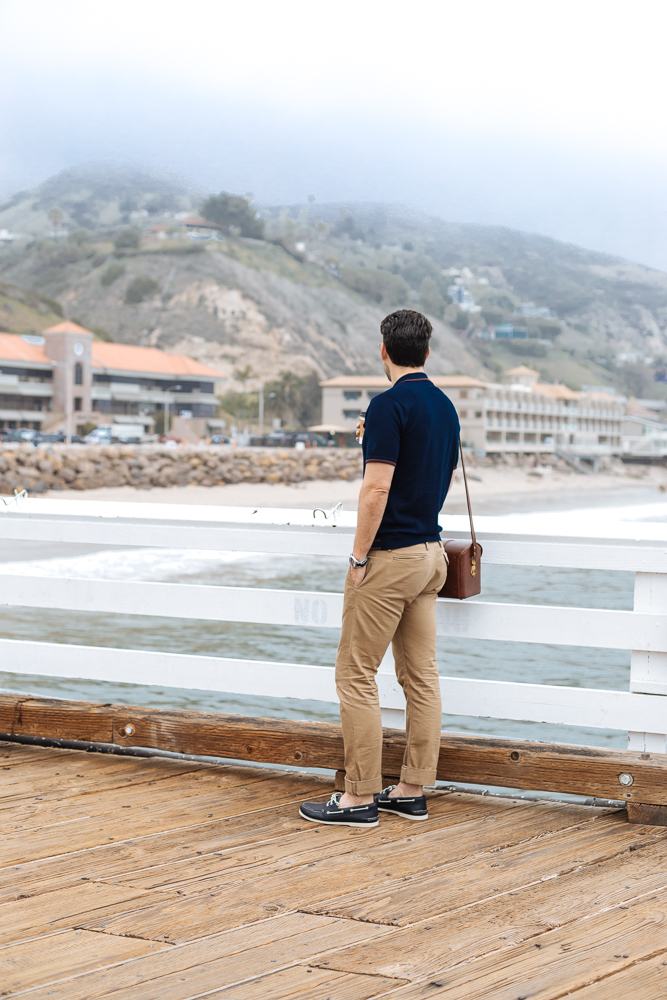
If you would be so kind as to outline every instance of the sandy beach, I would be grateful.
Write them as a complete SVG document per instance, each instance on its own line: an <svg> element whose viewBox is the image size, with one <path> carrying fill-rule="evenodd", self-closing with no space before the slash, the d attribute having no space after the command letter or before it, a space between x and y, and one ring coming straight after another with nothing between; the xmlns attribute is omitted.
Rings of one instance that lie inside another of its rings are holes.
<svg viewBox="0 0 667 1000"><path fill-rule="evenodd" d="M613 506L659 500L667 490L667 469L656 466L627 465L618 472L590 475L556 471L539 474L539 470L524 468L472 468L468 474L473 509L482 515L553 509L558 510L596 506ZM77 491L50 491L44 496L59 499L246 506L307 508L324 507L342 502L345 510L356 510L361 480L316 480L293 484L257 484L245 483L208 487L194 485L144 489L127 486ZM465 495L460 469L444 508L449 513L465 512Z"/></svg>

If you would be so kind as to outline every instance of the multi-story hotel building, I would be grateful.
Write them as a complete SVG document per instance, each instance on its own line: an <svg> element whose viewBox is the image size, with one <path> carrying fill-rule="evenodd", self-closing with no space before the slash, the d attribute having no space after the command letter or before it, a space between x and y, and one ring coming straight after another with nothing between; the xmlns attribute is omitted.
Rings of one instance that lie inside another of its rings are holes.
<svg viewBox="0 0 667 1000"><path fill-rule="evenodd" d="M92 333L72 322L64 322L46 330L39 336L0 333L0 429L25 427L45 431L75 432L82 424L141 423L150 432L156 413L169 412L171 428L187 429L190 440L206 436L222 423L216 419L215 383L223 379L221 374L184 355L168 354L158 349L95 341Z"/></svg>
<svg viewBox="0 0 667 1000"><path fill-rule="evenodd" d="M539 382L539 373L522 365L506 372L507 384L488 383L466 376L433 376L432 381L447 394L458 411L463 444L485 453L544 453L563 451L584 457L621 453L621 422L625 405L620 399L598 392L576 392L565 386ZM353 430L360 410L366 410L370 399L389 388L386 378L377 376L340 376L322 382L322 424Z"/></svg>

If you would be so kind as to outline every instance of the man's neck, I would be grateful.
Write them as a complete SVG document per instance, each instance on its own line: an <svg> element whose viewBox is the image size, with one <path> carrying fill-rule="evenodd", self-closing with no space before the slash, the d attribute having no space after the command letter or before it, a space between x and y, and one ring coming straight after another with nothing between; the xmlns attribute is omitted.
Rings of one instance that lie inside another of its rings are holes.
<svg viewBox="0 0 667 1000"><path fill-rule="evenodd" d="M387 373L391 384L394 385L401 378L406 375L420 373L424 373L424 366L417 368L401 367L390 364L386 366L390 369Z"/></svg>

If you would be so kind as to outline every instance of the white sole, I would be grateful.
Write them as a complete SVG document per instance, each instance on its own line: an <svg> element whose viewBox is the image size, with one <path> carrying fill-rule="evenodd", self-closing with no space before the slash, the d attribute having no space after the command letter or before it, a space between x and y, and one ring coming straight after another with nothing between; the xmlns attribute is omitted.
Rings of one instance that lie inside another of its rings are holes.
<svg viewBox="0 0 667 1000"><path fill-rule="evenodd" d="M324 825L345 826L360 828L371 828L379 826L379 820L372 822L359 822L336 820L316 819L306 815L300 811L299 815L301 818L310 822L322 824Z"/></svg>
<svg viewBox="0 0 667 1000"><path fill-rule="evenodd" d="M428 815L411 815L406 813L402 813L396 810L384 808L378 806L379 811L396 816L402 819L413 821L425 821L429 819Z"/></svg>

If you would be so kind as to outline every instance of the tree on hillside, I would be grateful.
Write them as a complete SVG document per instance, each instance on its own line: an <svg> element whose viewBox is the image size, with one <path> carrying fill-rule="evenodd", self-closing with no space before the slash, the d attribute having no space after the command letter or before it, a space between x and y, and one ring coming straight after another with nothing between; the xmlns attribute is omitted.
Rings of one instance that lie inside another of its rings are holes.
<svg viewBox="0 0 667 1000"><path fill-rule="evenodd" d="M436 318L441 319L443 315L445 307L445 301L439 291L438 286L433 278L429 277L425 277L421 282L419 294L419 302L421 307L426 314Z"/></svg>
<svg viewBox="0 0 667 1000"><path fill-rule="evenodd" d="M201 212L206 219L223 227L229 232L231 227L236 227L240 232L240 236L262 239L264 235L264 224L256 215L247 199L242 197L222 192L217 196L211 196L201 205Z"/></svg>
<svg viewBox="0 0 667 1000"><path fill-rule="evenodd" d="M118 233L114 241L114 244L117 249L135 249L139 247L141 234L136 228L132 228L128 229L125 229Z"/></svg>
<svg viewBox="0 0 667 1000"><path fill-rule="evenodd" d="M58 235L64 219L64 213L58 206L53 206L47 213L48 218L52 225L55 235Z"/></svg>

